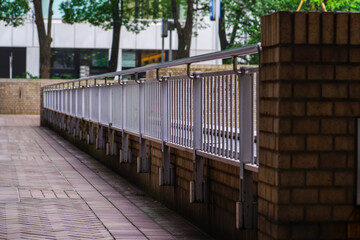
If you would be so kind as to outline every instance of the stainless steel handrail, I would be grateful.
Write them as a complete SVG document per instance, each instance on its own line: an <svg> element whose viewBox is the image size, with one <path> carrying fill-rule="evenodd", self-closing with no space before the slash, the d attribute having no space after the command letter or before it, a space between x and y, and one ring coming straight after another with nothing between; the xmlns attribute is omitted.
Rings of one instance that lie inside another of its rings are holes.
<svg viewBox="0 0 360 240"><path fill-rule="evenodd" d="M153 70L162 69L182 65L188 65L194 63L202 62L207 61L219 59L232 58L239 56L243 56L246 55L259 53L261 47L261 43L256 44L240 48L221 51L200 55L182 59L180 59L163 63L151 65L125 70L114 72L97 75L87 77L54 84L48 85L42 88L48 88L53 86L72 83L89 80L103 78L108 78L117 76L133 74L145 72Z"/></svg>

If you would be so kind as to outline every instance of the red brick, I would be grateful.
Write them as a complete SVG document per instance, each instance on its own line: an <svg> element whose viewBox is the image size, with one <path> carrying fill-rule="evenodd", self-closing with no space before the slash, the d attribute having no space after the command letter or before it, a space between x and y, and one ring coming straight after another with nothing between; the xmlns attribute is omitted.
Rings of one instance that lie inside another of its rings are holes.
<svg viewBox="0 0 360 240"><path fill-rule="evenodd" d="M344 172L335 172L334 175L334 182L335 186L353 186L355 185L355 181L354 172L352 171L348 171Z"/></svg>
<svg viewBox="0 0 360 240"><path fill-rule="evenodd" d="M349 52L349 57L350 63L360 63L360 48L351 48Z"/></svg>
<svg viewBox="0 0 360 240"><path fill-rule="evenodd" d="M350 13L350 44L355 45L360 45L360 37L359 33L360 25L360 15L357 13Z"/></svg>
<svg viewBox="0 0 360 240"><path fill-rule="evenodd" d="M336 221L345 221L349 220L351 214L353 210L353 206L344 205L342 206L334 206L333 209L333 220Z"/></svg>
<svg viewBox="0 0 360 240"><path fill-rule="evenodd" d="M309 63L320 62L320 55L321 50L319 47L311 46L295 46L294 49L294 62Z"/></svg>
<svg viewBox="0 0 360 240"><path fill-rule="evenodd" d="M347 227L345 223L330 223L328 224L321 224L320 231L320 238L323 239L346 239L347 233Z"/></svg>
<svg viewBox="0 0 360 240"><path fill-rule="evenodd" d="M321 132L327 134L343 134L347 133L347 121L344 119L322 119L321 122Z"/></svg>
<svg viewBox="0 0 360 240"><path fill-rule="evenodd" d="M354 137L337 136L339 137L335 137L335 150L340 151L354 151L355 149L355 141Z"/></svg>
<svg viewBox="0 0 360 240"><path fill-rule="evenodd" d="M279 204L285 204L290 203L290 190L288 189L279 189L278 194Z"/></svg>
<svg viewBox="0 0 360 240"><path fill-rule="evenodd" d="M279 15L278 22L279 20L279 43L282 44L287 44L292 43L292 27L293 17L291 12L277 12L279 13L274 13Z"/></svg>
<svg viewBox="0 0 360 240"><path fill-rule="evenodd" d="M338 153L323 153L321 154L320 155L320 167L323 169L334 169L345 168L346 166L346 162L347 156L346 154Z"/></svg>
<svg viewBox="0 0 360 240"><path fill-rule="evenodd" d="M338 189L320 189L320 202L326 204L339 204L346 203L346 193L344 189L340 189L340 188Z"/></svg>
<svg viewBox="0 0 360 240"><path fill-rule="evenodd" d="M347 63L349 58L349 48L344 46L340 46L336 45L337 46L323 46L321 49L322 56L321 57L321 61L324 63ZM350 53L351 55L351 50Z"/></svg>
<svg viewBox="0 0 360 240"><path fill-rule="evenodd" d="M286 171L284 172L280 172L280 182L281 186L304 186L305 180L303 171Z"/></svg>
<svg viewBox="0 0 360 240"><path fill-rule="evenodd" d="M354 80L358 81L360 78L360 66L339 65L338 65L336 67L336 73L335 80Z"/></svg>
<svg viewBox="0 0 360 240"><path fill-rule="evenodd" d="M334 78L334 66L332 65L321 65L313 64L308 66L308 80L333 80Z"/></svg>
<svg viewBox="0 0 360 240"><path fill-rule="evenodd" d="M298 169L308 169L317 168L319 164L318 158L319 158L317 154L308 154L305 153L301 154L293 154L292 161L292 167Z"/></svg>
<svg viewBox="0 0 360 240"><path fill-rule="evenodd" d="M331 136L308 136L307 139L306 146L307 150L314 151L330 151L332 150L333 140Z"/></svg>
<svg viewBox="0 0 360 240"><path fill-rule="evenodd" d="M309 133L318 133L319 131L319 123L320 121L316 119L296 119L294 120L293 121L293 133L304 133L302 134Z"/></svg>
<svg viewBox="0 0 360 240"><path fill-rule="evenodd" d="M299 12L296 14L294 14L294 43L297 44L305 44L307 40L306 37L307 36L306 31L307 30L306 21L307 14L304 12Z"/></svg>
<svg viewBox="0 0 360 240"><path fill-rule="evenodd" d="M309 186L331 186L332 184L332 172L322 171L310 171L306 172L306 185Z"/></svg>
<svg viewBox="0 0 360 240"><path fill-rule="evenodd" d="M349 87L349 96L351 99L360 98L360 84L351 84Z"/></svg>
<svg viewBox="0 0 360 240"><path fill-rule="evenodd" d="M306 66L301 64L295 64L297 65L289 64L278 64L277 67L279 75L277 80L306 80Z"/></svg>
<svg viewBox="0 0 360 240"><path fill-rule="evenodd" d="M345 84L323 84L322 87L322 96L325 98L347 98L347 85Z"/></svg>
<svg viewBox="0 0 360 240"><path fill-rule="evenodd" d="M279 221L293 222L297 222L303 220L304 218L304 211L303 207L299 206L281 206L279 209L278 217Z"/></svg>
<svg viewBox="0 0 360 240"><path fill-rule="evenodd" d="M332 116L333 104L330 102L307 102L307 115L310 116Z"/></svg>
<svg viewBox="0 0 360 240"><path fill-rule="evenodd" d="M318 12L309 12L308 15L308 44L319 44L320 42L320 13Z"/></svg>
<svg viewBox="0 0 360 240"><path fill-rule="evenodd" d="M309 224L305 225L301 224L295 224L291 226L292 239L315 239L318 237L319 233L319 228L317 225L313 224ZM290 239L289 237L288 239Z"/></svg>
<svg viewBox="0 0 360 240"><path fill-rule="evenodd" d="M304 116L305 114L305 106L304 102L285 102L285 101L279 103L279 115L282 116Z"/></svg>
<svg viewBox="0 0 360 240"><path fill-rule="evenodd" d="M317 189L299 188L300 189L294 188L296 189L292 189L292 203L299 204L317 203L318 201L318 191Z"/></svg>
<svg viewBox="0 0 360 240"><path fill-rule="evenodd" d="M337 116L358 117L360 114L360 102L336 102L335 105L334 110L335 116Z"/></svg>
<svg viewBox="0 0 360 240"><path fill-rule="evenodd" d="M348 43L348 39L349 23L349 17L348 13L337 13L336 16L336 44L343 44L343 45Z"/></svg>
<svg viewBox="0 0 360 240"><path fill-rule="evenodd" d="M291 62L292 60L292 48L290 47L276 47L273 54L274 56L274 61L277 62Z"/></svg>
<svg viewBox="0 0 360 240"><path fill-rule="evenodd" d="M320 222L327 221L331 220L331 208L330 206L326 206L316 205L314 206L307 206L306 209L306 220L310 222Z"/></svg>
<svg viewBox="0 0 360 240"><path fill-rule="evenodd" d="M334 30L335 14L331 12L325 12L321 14L322 18L322 43L325 44L332 44L334 43L335 35Z"/></svg>
<svg viewBox="0 0 360 240"><path fill-rule="evenodd" d="M280 136L279 139L279 150L282 151L300 151L305 149L305 138L302 136Z"/></svg>
<svg viewBox="0 0 360 240"><path fill-rule="evenodd" d="M294 97L301 98L316 98L320 97L320 92L321 92L319 84L305 84L301 83L303 84L295 84L294 87Z"/></svg>

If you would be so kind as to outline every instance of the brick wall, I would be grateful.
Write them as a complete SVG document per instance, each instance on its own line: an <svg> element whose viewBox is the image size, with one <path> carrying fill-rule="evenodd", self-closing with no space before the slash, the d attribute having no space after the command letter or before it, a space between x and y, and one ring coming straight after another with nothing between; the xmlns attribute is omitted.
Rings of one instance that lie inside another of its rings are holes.
<svg viewBox="0 0 360 240"><path fill-rule="evenodd" d="M263 50L261 55L262 63L260 74L260 161L258 191L259 231L258 239L360 239L359 210L355 203L356 118L360 117L360 13L279 12L262 18L262 28L261 39Z"/></svg>
<svg viewBox="0 0 360 240"><path fill-rule="evenodd" d="M0 114L40 114L40 97L41 87L51 84L59 82L65 80L41 79L0 79Z"/></svg>

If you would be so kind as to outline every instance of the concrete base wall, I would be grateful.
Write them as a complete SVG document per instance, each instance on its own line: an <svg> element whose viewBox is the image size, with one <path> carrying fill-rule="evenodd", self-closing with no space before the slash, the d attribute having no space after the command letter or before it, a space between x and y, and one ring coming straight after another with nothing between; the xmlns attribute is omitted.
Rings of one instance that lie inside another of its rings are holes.
<svg viewBox="0 0 360 240"><path fill-rule="evenodd" d="M89 131L89 122L80 119L80 128L84 134L82 139L76 137L61 129L55 124L51 124L42 117L42 125L48 126L59 133L66 138L116 172L141 188L158 200L187 218L193 223L203 229L216 238L221 239L257 239L256 230L236 230L236 202L240 200L239 189L239 168L209 159L205 159L204 174L204 180L208 183L209 189L209 194L208 203L190 203L190 182L193 178L193 153L179 149L171 148L171 166L174 170L174 186L159 186L159 169L162 165L162 157L161 144L147 140L147 155L150 159L150 173L137 173L137 158L139 155L139 137L129 135L129 149L131 149L132 163L120 163L119 154L115 156L106 156L106 149L96 149L95 145L86 144L86 136ZM121 149L122 145L121 131L115 131L115 142L117 149ZM75 117L65 116L65 122L70 126L71 120L75 127ZM108 127L103 127L104 138L108 143ZM59 113L51 112L55 115L55 119L59 119L63 115ZM98 126L94 125L94 134L96 135ZM257 192L257 185L254 183L254 192ZM257 175L254 175L255 181L257 181ZM254 195L254 199L258 198Z"/></svg>

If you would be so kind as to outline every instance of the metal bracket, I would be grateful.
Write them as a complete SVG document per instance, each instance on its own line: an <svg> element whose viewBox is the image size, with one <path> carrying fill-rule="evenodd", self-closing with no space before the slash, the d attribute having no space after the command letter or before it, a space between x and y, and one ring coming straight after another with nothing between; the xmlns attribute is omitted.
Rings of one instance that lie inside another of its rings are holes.
<svg viewBox="0 0 360 240"><path fill-rule="evenodd" d="M244 179L240 181L240 187L241 201L236 203L236 228L239 229L243 228L248 229L257 229L257 203L253 201L253 172L245 170L244 173Z"/></svg>
<svg viewBox="0 0 360 240"><path fill-rule="evenodd" d="M194 79L194 74L193 76L190 72L190 64L187 64L187 74L188 78L193 79Z"/></svg>
<svg viewBox="0 0 360 240"><path fill-rule="evenodd" d="M96 147L96 149L104 149L104 143L103 130L103 126L98 123L97 126L98 124L97 131Z"/></svg>
<svg viewBox="0 0 360 240"><path fill-rule="evenodd" d="M135 73L135 81L137 84L141 84L141 80L139 80L138 73Z"/></svg>
<svg viewBox="0 0 360 240"><path fill-rule="evenodd" d="M120 151L120 163L131 163L131 150L129 150L128 143L128 135L123 129L122 134L122 149Z"/></svg>
<svg viewBox="0 0 360 240"><path fill-rule="evenodd" d="M94 144L94 137L95 139L94 132L94 124L91 122L89 122L89 128L88 141L87 139L88 144Z"/></svg>
<svg viewBox="0 0 360 240"><path fill-rule="evenodd" d="M159 77L159 70L161 69L157 68L156 71L156 77L157 81L161 82L165 79Z"/></svg>
<svg viewBox="0 0 360 240"><path fill-rule="evenodd" d="M140 154L138 158L137 159L137 172L140 173L149 173L150 171L150 158L147 157L147 140L140 137Z"/></svg>
<svg viewBox="0 0 360 240"><path fill-rule="evenodd" d="M241 75L245 74L246 70L244 67L242 67L239 69L238 70L237 63L237 56L234 56L233 59L233 70L237 75Z"/></svg>

